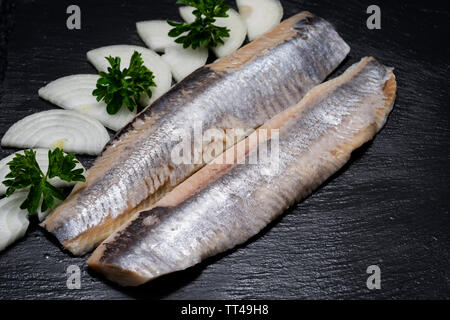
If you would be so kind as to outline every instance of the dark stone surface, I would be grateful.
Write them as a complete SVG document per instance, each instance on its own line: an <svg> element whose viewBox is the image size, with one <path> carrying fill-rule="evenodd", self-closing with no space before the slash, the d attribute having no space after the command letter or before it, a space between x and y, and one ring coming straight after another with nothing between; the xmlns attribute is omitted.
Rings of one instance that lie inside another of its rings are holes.
<svg viewBox="0 0 450 320"><path fill-rule="evenodd" d="M373 141L356 152L350 162L310 197L295 206L263 232L241 247L187 270L161 278L142 287L129 289L120 288L104 280L85 266L85 257L73 258L33 222L25 237L0 254L0 298L7 299L72 299L165 298L177 299L310 298L450 298L450 206L449 75L449 10L431 1L412 2L376 1L382 11L382 30L366 29L366 8L373 3L365 0L289 1L283 2L286 17L306 9L332 22L352 49L349 57L336 75L365 55L373 55L383 63L395 67L398 83L398 96L394 110L382 132ZM142 20L167 18L178 19L175 0L144 1L78 0L82 13L82 29L77 31L66 30L66 9L73 1L39 1L21 0L1 2L0 31L0 125L0 136L16 121L32 113L53 108L51 104L39 99L36 91L48 82L62 76L79 73L93 73L94 69L85 58L86 51L100 46L123 43L143 45L136 32L134 22ZM82 290L67 290L65 270L70 263L82 267ZM380 266L382 275L381 290L370 291L366 287L366 267L376 264ZM4 157L14 150L1 148L0 156ZM92 158L81 157L86 166L92 163Z"/></svg>

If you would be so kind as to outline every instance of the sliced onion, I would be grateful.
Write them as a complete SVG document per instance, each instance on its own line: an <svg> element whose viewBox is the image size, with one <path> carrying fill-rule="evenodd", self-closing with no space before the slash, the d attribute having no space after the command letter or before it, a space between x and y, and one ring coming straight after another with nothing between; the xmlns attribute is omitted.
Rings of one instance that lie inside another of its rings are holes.
<svg viewBox="0 0 450 320"><path fill-rule="evenodd" d="M0 251L4 250L8 246L20 238L24 236L29 224L28 215L27 210L20 209L20 206L26 198L27 194L26 192L15 192L11 196L0 199Z"/></svg>
<svg viewBox="0 0 450 320"><path fill-rule="evenodd" d="M230 31L230 37L224 39L224 45L219 45L215 48L212 49L218 58L223 57L228 55L240 48L244 41L247 33L247 29L245 24L238 12L233 9L229 9L227 12L228 16L227 18L216 18L216 22L214 24L221 27L227 27ZM191 23L195 20L195 16L191 13L196 9L189 6L184 6L179 8L179 12L181 16L186 22Z"/></svg>
<svg viewBox="0 0 450 320"><path fill-rule="evenodd" d="M203 48L198 48L194 50L191 48L184 49L180 44L175 43L174 38L168 36L168 32L172 28L166 21L160 20L154 20L150 21L137 22L137 30L143 41L152 49L156 51L163 52L162 58L169 66L174 79L178 82L180 81L197 69L206 64L208 57L208 50Z"/></svg>
<svg viewBox="0 0 450 320"><path fill-rule="evenodd" d="M147 48L131 45L113 45L95 49L88 52L87 55L88 60L100 71L107 71L109 64L105 57L112 56L121 58L121 68L123 69L128 67L130 62L131 57L134 51L141 53L144 64L148 69L152 71L155 77L155 82L157 86L152 88L152 97L150 98L146 95L141 96L141 103L143 106L147 106L165 93L170 89L172 82L170 68L164 60L155 52Z"/></svg>
<svg viewBox="0 0 450 320"><path fill-rule="evenodd" d="M173 77L178 82L182 80L194 71L206 64L208 57L208 50L204 48L199 48L195 49L189 48L184 49L180 44L176 46L172 46L165 49L165 54L161 56L168 64L170 66Z"/></svg>
<svg viewBox="0 0 450 320"><path fill-rule="evenodd" d="M98 75L84 74L80 74L63 77L49 83L38 91L40 97L56 105L65 109L72 110L85 114L98 120L105 126L116 131L122 128L133 119L136 114L136 110L132 112L127 107L122 107L119 112L113 115L108 114L106 110L106 105L103 101L98 102L92 92L96 87Z"/></svg>
<svg viewBox="0 0 450 320"><path fill-rule="evenodd" d="M41 222L55 209L64 201L56 198L54 198L54 205L55 205L54 209L47 209L46 211L42 212L40 210L42 203L43 199L41 199L37 213L39 221Z"/></svg>
<svg viewBox="0 0 450 320"><path fill-rule="evenodd" d="M23 149L32 148L45 148L52 149L56 147L60 147L67 152L81 153L94 155L98 155L109 140L109 136L107 131L99 121L77 112L69 110L50 110L33 114L22 119L10 127L1 140L1 145L5 147L15 147Z"/></svg>
<svg viewBox="0 0 450 320"><path fill-rule="evenodd" d="M248 31L248 37L250 41L255 39L274 28L275 26L279 24L283 16L283 8L279 0L236 0L240 15L246 24Z"/></svg>
<svg viewBox="0 0 450 320"><path fill-rule="evenodd" d="M157 52L164 52L166 48L174 45L174 38L168 36L169 32L173 27L168 24L166 20L152 20L148 21L144 21L136 23L137 32L145 44L151 49Z"/></svg>
<svg viewBox="0 0 450 320"><path fill-rule="evenodd" d="M9 162L18 154L24 154L23 150L22 150L3 158L0 162L0 196L5 194L7 189L5 185L1 182L5 180L5 176L10 172L9 166L6 164ZM49 149L35 149L36 155L36 160L39 165L40 169L45 173L47 172L49 162L48 161L48 153ZM75 185L75 182L68 182L64 181L57 177L48 180L56 187L69 187ZM82 168L84 169L83 165L79 162L76 166L77 169Z"/></svg>

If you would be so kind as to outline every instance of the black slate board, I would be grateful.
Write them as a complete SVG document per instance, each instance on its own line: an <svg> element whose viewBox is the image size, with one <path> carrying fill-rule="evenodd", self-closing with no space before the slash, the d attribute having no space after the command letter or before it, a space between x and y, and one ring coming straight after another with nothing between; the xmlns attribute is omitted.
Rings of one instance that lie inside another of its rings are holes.
<svg viewBox="0 0 450 320"><path fill-rule="evenodd" d="M449 10L433 2L419 2L376 1L382 11L382 30L368 30L366 26L366 9L373 1L350 0L304 1L284 0L285 17L306 9L332 22L352 49L349 57L336 73L340 73L363 56L372 55L385 64L395 67L398 83L398 96L394 110L385 127L375 140L356 151L350 162L310 197L296 205L259 235L237 249L209 260L191 269L164 277L138 288L121 288L104 280L85 266L85 257L71 257L49 236L33 223L25 237L0 254L0 299L111 299L134 298L209 299L388 298L450 298L450 199L449 80ZM32 113L53 108L50 104L38 98L37 90L50 81L69 74L95 72L84 56L87 50L106 45L122 43L143 45L135 30L135 21L166 18L178 19L175 0L135 1L77 0L82 12L82 30L70 31L66 28L66 9L73 1L22 0L17 1L1 1L0 42L0 136L16 121ZM65 269L72 264L82 267L82 290L67 290ZM382 290L369 291L366 286L366 268L370 265L380 265ZM14 150L0 149L1 158ZM84 164L89 165L93 159L81 157Z"/></svg>

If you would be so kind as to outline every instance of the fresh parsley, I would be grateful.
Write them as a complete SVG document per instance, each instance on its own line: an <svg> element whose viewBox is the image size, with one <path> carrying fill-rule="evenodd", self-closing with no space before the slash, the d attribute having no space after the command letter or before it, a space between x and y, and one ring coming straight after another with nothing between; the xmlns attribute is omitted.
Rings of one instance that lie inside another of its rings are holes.
<svg viewBox="0 0 450 320"><path fill-rule="evenodd" d="M224 18L228 17L227 12L230 8L223 0L178 0L176 4L186 5L194 7L196 9L192 12L196 18L194 22L190 23L167 20L168 24L174 27L168 34L171 37L177 38L174 42L182 44L184 48L192 47L194 49L200 47L213 48L220 44L224 44L223 39L230 36L230 30L225 27L214 26L215 18Z"/></svg>
<svg viewBox="0 0 450 320"><path fill-rule="evenodd" d="M97 101L104 100L108 114L115 114L125 105L131 111L137 108L140 97L144 93L151 97L152 93L149 87L156 87L153 74L148 68L143 65L143 61L140 52L134 51L130 61L129 67L122 70L120 67L121 61L120 57L106 57L110 65L107 70L109 72L99 72L100 77L97 82L96 87L92 94L97 97Z"/></svg>
<svg viewBox="0 0 450 320"><path fill-rule="evenodd" d="M56 177L68 182L75 181L85 181L83 174L84 169L75 169L77 162L74 154L64 154L60 148L48 151L49 166L46 174L43 173L36 160L36 152L32 150L25 150L23 155L18 153L8 164L10 171L6 176L7 180L3 180L3 184L7 187L6 196L9 196L17 190L30 187L26 200L21 204L20 208L28 210L29 214L36 213L42 198L41 212L55 208L54 198L64 200L67 196L63 189L55 187L47 180Z"/></svg>

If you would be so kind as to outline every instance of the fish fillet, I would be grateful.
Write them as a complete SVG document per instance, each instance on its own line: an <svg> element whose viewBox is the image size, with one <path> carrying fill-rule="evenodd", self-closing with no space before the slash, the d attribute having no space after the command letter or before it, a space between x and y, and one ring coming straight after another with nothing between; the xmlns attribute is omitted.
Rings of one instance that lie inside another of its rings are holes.
<svg viewBox="0 0 450 320"><path fill-rule="evenodd" d="M186 194L189 189L199 189L181 203L174 195L174 201L162 201L155 208L138 213L131 220L98 247L88 261L89 266L104 274L111 280L125 286L139 285L162 275L190 267L209 257L243 243L260 231L291 205L309 194L347 162L353 151L372 138L382 128L393 106L396 92L396 82L392 69L384 66L372 58L366 58L349 68L343 75L315 87L300 102L271 119L262 128L279 128L279 145L278 168L272 169L273 163L263 162L252 164L219 165L211 162L173 190L186 188L178 194ZM247 159L256 149L248 143Z"/></svg>
<svg viewBox="0 0 450 320"><path fill-rule="evenodd" d="M77 186L71 195L43 224L66 248L76 255L85 253L93 248L127 220L139 209L150 207L177 185L203 166L207 161L183 164L173 163L171 153L184 137L201 121L200 131L216 128L224 130L242 128L247 134L233 138L240 140L275 115L297 102L313 87L324 80L343 60L349 52L349 47L328 22L307 12L302 12L284 21L274 29L231 55L199 69L181 82L135 118L131 124L124 128L106 148L87 173L87 181ZM199 149L192 143L194 158L204 160L202 156L208 144Z"/></svg>

